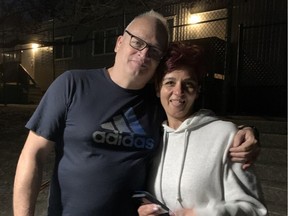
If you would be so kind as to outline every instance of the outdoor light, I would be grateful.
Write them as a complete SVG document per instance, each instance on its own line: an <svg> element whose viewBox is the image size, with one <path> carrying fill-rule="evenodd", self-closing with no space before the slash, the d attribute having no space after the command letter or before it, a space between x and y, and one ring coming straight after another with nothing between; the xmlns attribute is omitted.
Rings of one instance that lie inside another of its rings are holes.
<svg viewBox="0 0 288 216"><path fill-rule="evenodd" d="M35 43L32 43L32 48L34 51L37 50L38 47L40 47L40 45Z"/></svg>
<svg viewBox="0 0 288 216"><path fill-rule="evenodd" d="M195 14L191 14L188 19L188 23L191 24L195 24L200 22L201 21L200 16Z"/></svg>

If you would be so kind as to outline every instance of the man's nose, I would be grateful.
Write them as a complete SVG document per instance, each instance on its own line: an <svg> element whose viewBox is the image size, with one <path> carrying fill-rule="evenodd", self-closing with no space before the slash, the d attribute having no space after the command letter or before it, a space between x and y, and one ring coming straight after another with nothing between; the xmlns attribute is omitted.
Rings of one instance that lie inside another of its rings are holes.
<svg viewBox="0 0 288 216"><path fill-rule="evenodd" d="M149 54L149 47L145 47L143 50L139 51L140 55L144 57L150 57Z"/></svg>

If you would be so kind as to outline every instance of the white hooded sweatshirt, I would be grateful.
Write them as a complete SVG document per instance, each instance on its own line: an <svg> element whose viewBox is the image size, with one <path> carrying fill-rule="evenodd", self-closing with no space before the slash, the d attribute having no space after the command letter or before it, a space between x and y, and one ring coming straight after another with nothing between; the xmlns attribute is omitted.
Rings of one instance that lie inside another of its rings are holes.
<svg viewBox="0 0 288 216"><path fill-rule="evenodd" d="M238 163L232 163L228 158L229 147L232 143L235 134L237 129L233 123L222 121L215 117L211 111L205 110L200 110L181 124L179 128L175 130L167 126L167 122L163 123L164 130L163 147L159 165L155 167L155 172L152 178L151 190L159 200L163 202L173 211L183 208L193 208L198 216L257 216L267 215L267 210L262 201L262 195L259 183L256 178L252 167L245 171L241 168L242 164Z"/></svg>

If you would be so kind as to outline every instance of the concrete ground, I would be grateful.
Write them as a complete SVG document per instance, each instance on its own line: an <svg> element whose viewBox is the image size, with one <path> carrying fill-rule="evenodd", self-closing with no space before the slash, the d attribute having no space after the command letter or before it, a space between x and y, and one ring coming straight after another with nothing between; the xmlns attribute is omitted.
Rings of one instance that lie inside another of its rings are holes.
<svg viewBox="0 0 288 216"><path fill-rule="evenodd" d="M18 158L26 138L28 131L25 127L26 123L32 114L36 107L35 105L0 105L0 204L0 215L7 216L13 216L12 205L12 197L14 177ZM37 203L35 215L40 216L44 216L46 212L47 201L48 191L47 187L40 192ZM43 177L43 181L47 181L51 173L52 164L51 161L48 161Z"/></svg>

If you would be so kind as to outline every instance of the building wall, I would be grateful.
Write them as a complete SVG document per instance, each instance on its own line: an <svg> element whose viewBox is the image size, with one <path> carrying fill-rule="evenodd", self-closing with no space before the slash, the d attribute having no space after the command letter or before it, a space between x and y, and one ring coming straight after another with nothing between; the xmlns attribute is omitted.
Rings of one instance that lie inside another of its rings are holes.
<svg viewBox="0 0 288 216"><path fill-rule="evenodd" d="M32 49L29 49L21 51L21 63L25 69L29 72L29 74L33 79L35 76L35 60L33 54Z"/></svg>
<svg viewBox="0 0 288 216"><path fill-rule="evenodd" d="M34 79L37 84L41 89L42 91L46 91L49 86L53 81L54 80L53 61L53 48L51 47L41 47L34 51L35 61L34 65L35 69L35 74Z"/></svg>

